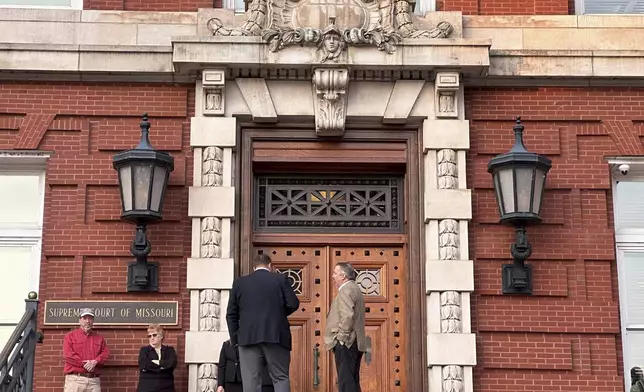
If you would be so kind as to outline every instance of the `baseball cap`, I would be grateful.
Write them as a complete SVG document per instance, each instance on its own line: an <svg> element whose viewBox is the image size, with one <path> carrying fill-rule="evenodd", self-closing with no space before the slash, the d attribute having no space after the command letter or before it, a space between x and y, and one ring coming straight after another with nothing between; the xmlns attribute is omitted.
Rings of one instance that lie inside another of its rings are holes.
<svg viewBox="0 0 644 392"><path fill-rule="evenodd" d="M81 318L85 316L90 316L94 317L95 316L93 310L94 309L88 308L83 308L80 313L79 318Z"/></svg>

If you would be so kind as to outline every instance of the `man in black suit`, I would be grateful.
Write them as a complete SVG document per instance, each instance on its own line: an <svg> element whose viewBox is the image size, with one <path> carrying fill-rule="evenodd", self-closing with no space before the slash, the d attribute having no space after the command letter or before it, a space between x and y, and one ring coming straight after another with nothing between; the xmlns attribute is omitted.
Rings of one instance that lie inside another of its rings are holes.
<svg viewBox="0 0 644 392"><path fill-rule="evenodd" d="M228 305L226 318L232 344L239 345L239 358L244 392L261 392L262 368L267 366L276 392L290 392L289 370L290 366L290 352L292 347L290 327L287 317L299 308L299 301L290 283L284 275L272 272L271 260L269 256L261 254L254 257L254 273L236 279L233 283Z"/></svg>

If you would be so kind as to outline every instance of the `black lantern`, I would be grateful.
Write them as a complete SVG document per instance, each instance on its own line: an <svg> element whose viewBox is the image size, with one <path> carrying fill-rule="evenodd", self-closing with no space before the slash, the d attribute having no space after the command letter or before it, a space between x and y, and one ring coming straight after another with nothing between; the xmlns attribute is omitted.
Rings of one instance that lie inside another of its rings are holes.
<svg viewBox="0 0 644 392"><path fill-rule="evenodd" d="M530 265L525 265L525 261L531 254L532 250L525 231L525 226L537 224L541 222L540 212L547 174L552 165L551 160L544 156L527 151L523 143L523 126L519 116L513 128L515 136L515 144L508 153L499 155L490 160L487 171L492 174L496 197L500 213L500 222L514 226L516 230L516 241L511 247L511 254L514 260L514 264L505 264L502 268L502 285L504 294L532 294L532 273Z"/></svg>
<svg viewBox="0 0 644 392"><path fill-rule="evenodd" d="M128 264L128 291L158 291L158 264L153 262L148 263L147 257L152 249L146 235L147 224L158 222L162 220L162 209L170 172L174 170L174 158L167 153L155 150L149 142L149 135L150 125L146 112L140 124L141 132L141 139L138 145L133 149L116 154L113 159L113 167L117 171L122 205L122 219L136 225L135 239L131 247L131 254L136 257L136 262Z"/></svg>

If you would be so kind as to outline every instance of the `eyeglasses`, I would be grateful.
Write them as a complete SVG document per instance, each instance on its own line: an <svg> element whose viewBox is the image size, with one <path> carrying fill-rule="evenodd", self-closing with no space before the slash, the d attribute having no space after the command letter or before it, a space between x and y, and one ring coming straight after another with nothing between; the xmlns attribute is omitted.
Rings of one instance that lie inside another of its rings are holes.
<svg viewBox="0 0 644 392"><path fill-rule="evenodd" d="M150 338L156 337L159 335L155 333L152 334L149 334L147 335L149 339Z"/></svg>

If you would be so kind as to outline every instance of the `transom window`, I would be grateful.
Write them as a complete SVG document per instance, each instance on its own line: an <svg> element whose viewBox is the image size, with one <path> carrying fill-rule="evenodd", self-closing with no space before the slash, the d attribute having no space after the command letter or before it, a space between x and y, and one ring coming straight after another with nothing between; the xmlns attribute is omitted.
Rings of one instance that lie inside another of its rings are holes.
<svg viewBox="0 0 644 392"><path fill-rule="evenodd" d="M262 176L256 177L255 208L255 229L262 231L316 231L339 232L356 231L375 232L402 232L402 178L370 176L355 178Z"/></svg>

